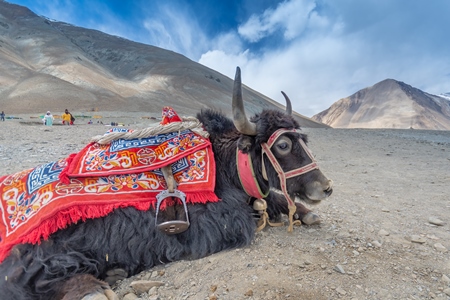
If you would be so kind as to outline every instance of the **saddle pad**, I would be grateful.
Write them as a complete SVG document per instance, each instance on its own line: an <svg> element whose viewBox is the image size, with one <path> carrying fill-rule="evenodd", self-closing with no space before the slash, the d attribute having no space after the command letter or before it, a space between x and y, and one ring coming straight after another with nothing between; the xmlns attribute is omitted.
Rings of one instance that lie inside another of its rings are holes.
<svg viewBox="0 0 450 300"><path fill-rule="evenodd" d="M96 143L92 143L88 145L75 156L64 173L70 177L108 176L112 174L128 174L154 170L175 162L181 158L211 145L209 140L189 130L158 135L145 138L135 139L130 140L122 139L114 140L110 144L102 145Z"/></svg>
<svg viewBox="0 0 450 300"><path fill-rule="evenodd" d="M214 192L216 171L214 157L210 142L188 130L179 133L136 140L117 140L108 145L90 144L78 153L61 160L0 178L0 263L6 257L13 246L20 243L39 243L42 239L46 239L53 233L81 220L105 216L117 208L132 206L140 210L147 210L156 204L156 195L167 188L160 167L171 163L174 177L178 184L178 189L185 193L187 203L203 203L220 201ZM167 205L174 205L168 198L162 204L161 210Z"/></svg>

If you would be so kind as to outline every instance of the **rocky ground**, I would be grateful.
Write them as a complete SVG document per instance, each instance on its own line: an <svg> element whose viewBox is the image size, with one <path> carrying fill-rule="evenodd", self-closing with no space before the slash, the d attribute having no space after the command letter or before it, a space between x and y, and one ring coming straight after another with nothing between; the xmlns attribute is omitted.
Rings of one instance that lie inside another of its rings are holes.
<svg viewBox="0 0 450 300"><path fill-rule="evenodd" d="M330 199L312 208L323 219L320 225L296 227L293 233L288 233L286 227L267 228L256 235L254 242L248 247L222 252L202 259L181 261L159 266L113 285L113 289L121 299L210 299L450 299L450 224L450 131L334 129L303 129L309 136L309 144L325 174L335 182L334 192ZM90 125L78 123L74 126L60 126L46 127L25 119L0 122L0 175L8 174L64 157L81 149L91 137L103 133L108 127L96 124ZM140 128L148 125L149 120L136 117L104 119L106 125L112 120Z"/></svg>

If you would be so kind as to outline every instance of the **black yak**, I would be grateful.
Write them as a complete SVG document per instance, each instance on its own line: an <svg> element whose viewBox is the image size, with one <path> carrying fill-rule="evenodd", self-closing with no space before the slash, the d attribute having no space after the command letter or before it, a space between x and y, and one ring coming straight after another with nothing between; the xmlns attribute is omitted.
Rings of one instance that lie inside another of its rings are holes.
<svg viewBox="0 0 450 300"><path fill-rule="evenodd" d="M298 197L305 200L318 201L325 199L332 193L332 182L322 174L306 145L306 136L298 131L299 125L290 114L274 110L265 110L249 119L245 115L242 97L240 71L238 67L233 92L233 121L221 113L206 109L197 114L197 118L209 134L216 163L216 175L214 192L220 201L197 204L188 204L185 211L181 205L170 213L181 217L187 212L189 222L187 230L174 234L168 234L158 227L158 219L171 225L169 209L160 211L158 216L155 209L141 210L134 207L118 207L105 216L74 223L49 235L38 243L22 243L13 247L0 266L0 295L6 299L83 299L98 293L104 295L105 299L118 299L105 280L110 276L114 277L115 270L121 270L121 276L131 276L158 264L188 257L198 258L227 249L249 245L253 238L257 227L254 217L252 197L266 198L268 218L275 219L282 214L288 214L291 227L294 220L302 217L309 211L299 204L295 205L292 199ZM243 155L251 167L250 188L244 182L238 155ZM260 196L248 191L255 187L259 190ZM282 194L271 191L270 188L281 190Z"/></svg>

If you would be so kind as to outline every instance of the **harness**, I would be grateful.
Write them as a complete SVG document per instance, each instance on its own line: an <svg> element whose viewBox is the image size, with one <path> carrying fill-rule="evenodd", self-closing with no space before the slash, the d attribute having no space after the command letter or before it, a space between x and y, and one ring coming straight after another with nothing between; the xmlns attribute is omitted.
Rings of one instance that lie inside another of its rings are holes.
<svg viewBox="0 0 450 300"><path fill-rule="evenodd" d="M177 234L187 230L190 224L188 214L186 203L186 197L184 193L176 189L176 183L173 177L170 165L161 169L169 188L157 195L156 215L155 224L161 231L167 234ZM301 138L298 140L301 146L311 160L311 163L299 168L285 172L280 165L273 153L271 148L279 137L285 133L298 131L295 129L286 129L282 128L277 130L271 135L266 143L262 143L262 174L264 179L268 180L264 159L264 155L266 155L279 176L281 189L288 203L289 217L288 233L293 231L293 225L299 225L302 223L298 220L294 221L293 216L296 211L295 201L288 194L287 189L286 180L293 177L299 176L311 171L319 168L311 152ZM258 182L253 168L252 159L250 155L237 149L236 159L239 179L244 190L249 196L257 199L253 204L253 208L258 211L261 216L257 231L262 230L267 224L271 226L282 226L284 223L271 223L267 211L267 204L264 198L269 195L270 190L263 191ZM158 213L162 201L169 197L173 198L177 198L182 202L185 215L185 220L174 220L158 223Z"/></svg>
<svg viewBox="0 0 450 300"><path fill-rule="evenodd" d="M299 140L300 145L311 160L311 163L301 167L285 172L282 168L271 150L271 148L279 137L284 133L293 132L299 132L295 129L288 129L282 128L277 130L271 135L266 143L262 143L262 174L264 179L268 180L264 159L264 155L266 155L279 176L281 189L288 203L289 216L289 221L288 232L292 232L294 224L302 224L299 220L294 221L293 216L296 211L295 201L288 194L287 189L286 180L293 177L299 176L319 168L317 163L309 149L301 138ZM262 223L258 228L259 231L265 226L266 222L272 226L280 226L276 223L273 225L268 221L268 216L264 209L268 206L262 198L267 197L269 191L262 193L255 176L253 168L249 154L245 154L238 150L237 160L238 172L241 183L246 193L250 196L258 199L257 205L259 208L263 208L262 219ZM253 175L250 178L249 174ZM262 200L264 205L260 200ZM261 209L256 210L261 211Z"/></svg>

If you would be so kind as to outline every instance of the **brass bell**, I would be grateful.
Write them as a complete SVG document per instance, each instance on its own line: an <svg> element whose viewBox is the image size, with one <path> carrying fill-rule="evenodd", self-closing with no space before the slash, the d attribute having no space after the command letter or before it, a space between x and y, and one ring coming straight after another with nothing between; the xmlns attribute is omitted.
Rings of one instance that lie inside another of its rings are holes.
<svg viewBox="0 0 450 300"><path fill-rule="evenodd" d="M267 204L265 200L263 199L258 199L254 201L253 205L253 209L257 211L265 211L267 208Z"/></svg>

